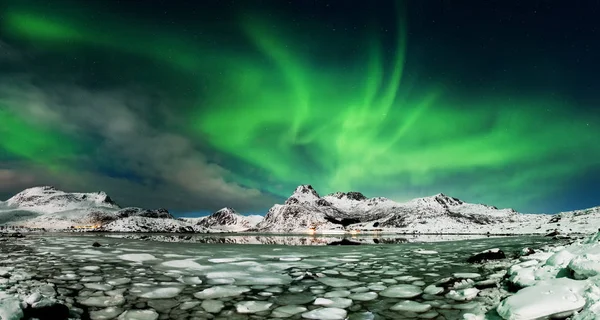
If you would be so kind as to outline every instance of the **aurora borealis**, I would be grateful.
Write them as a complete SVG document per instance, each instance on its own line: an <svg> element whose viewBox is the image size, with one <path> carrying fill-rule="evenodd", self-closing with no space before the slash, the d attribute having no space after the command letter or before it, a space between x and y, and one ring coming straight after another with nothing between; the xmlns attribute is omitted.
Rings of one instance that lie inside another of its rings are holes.
<svg viewBox="0 0 600 320"><path fill-rule="evenodd" d="M275 202L287 197L298 184L311 184L322 194L338 191L360 191L369 196L383 196L400 201L442 192L467 201L514 208L522 212L556 212L600 205L600 82L597 77L600 72L600 25L595 16L600 7L592 2L480 1L290 1L128 1L13 1L0 4L0 200L35 184L52 184L67 190L87 191L104 190L123 205L167 208L178 213L211 211L228 205L242 212L264 212Z"/></svg>

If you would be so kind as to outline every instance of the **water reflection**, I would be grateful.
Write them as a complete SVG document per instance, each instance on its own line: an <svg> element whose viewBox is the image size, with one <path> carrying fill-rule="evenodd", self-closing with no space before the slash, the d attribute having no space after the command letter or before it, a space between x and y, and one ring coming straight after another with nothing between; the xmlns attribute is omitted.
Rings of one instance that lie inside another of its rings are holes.
<svg viewBox="0 0 600 320"><path fill-rule="evenodd" d="M83 236L98 236L114 238L167 242L203 243L210 244L249 244L272 245L311 246L336 245L374 245L428 242L450 241L485 238L485 235L416 235L394 234L347 235L318 235L278 234L171 234L129 233L125 234L111 233L91 233L87 234L76 234Z"/></svg>

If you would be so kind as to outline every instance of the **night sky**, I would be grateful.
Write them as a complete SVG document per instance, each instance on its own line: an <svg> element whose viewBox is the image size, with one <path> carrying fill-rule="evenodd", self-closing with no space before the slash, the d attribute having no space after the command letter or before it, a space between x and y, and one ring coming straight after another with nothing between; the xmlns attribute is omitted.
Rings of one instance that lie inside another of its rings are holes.
<svg viewBox="0 0 600 320"><path fill-rule="evenodd" d="M286 198L300 184L310 184L322 194L338 191L359 191L370 197L382 196L401 201L442 192L469 202L514 208L520 212L551 213L600 205L600 1L493 1L471 0L355 1L341 0L139 1L93 0L53 1L1 0L0 5L0 199L4 200L26 187L49 184L68 191L105 191L123 206L164 207L178 214L206 213L228 205L243 213L264 213L274 203Z"/></svg>

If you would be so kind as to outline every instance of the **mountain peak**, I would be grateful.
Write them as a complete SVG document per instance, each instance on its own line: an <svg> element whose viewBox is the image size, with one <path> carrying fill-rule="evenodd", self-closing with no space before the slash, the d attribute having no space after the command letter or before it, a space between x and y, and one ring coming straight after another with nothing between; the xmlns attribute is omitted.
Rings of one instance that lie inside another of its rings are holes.
<svg viewBox="0 0 600 320"><path fill-rule="evenodd" d="M293 204L304 203L308 202L311 203L320 199L319 195L314 188L310 185L299 185L295 190L293 194L286 200L285 204Z"/></svg>
<svg viewBox="0 0 600 320"><path fill-rule="evenodd" d="M213 215L221 215L238 214L233 208L227 207L223 207L225 208L220 209L212 214Z"/></svg>
<svg viewBox="0 0 600 320"><path fill-rule="evenodd" d="M438 205L444 208L447 208L452 206L456 206L464 204L464 202L457 198L451 197L443 193L439 193L437 194L432 196L421 198L420 198L413 200L421 203L425 203L429 205L433 204Z"/></svg>
<svg viewBox="0 0 600 320"><path fill-rule="evenodd" d="M314 188L310 185L300 185L295 189L294 194L309 194L313 195L318 198L320 197Z"/></svg>
<svg viewBox="0 0 600 320"><path fill-rule="evenodd" d="M361 193L362 192L356 192L353 191L349 192L336 192L328 195L328 196L334 197L338 199L346 198L352 200L362 201L367 199L368 198Z"/></svg>

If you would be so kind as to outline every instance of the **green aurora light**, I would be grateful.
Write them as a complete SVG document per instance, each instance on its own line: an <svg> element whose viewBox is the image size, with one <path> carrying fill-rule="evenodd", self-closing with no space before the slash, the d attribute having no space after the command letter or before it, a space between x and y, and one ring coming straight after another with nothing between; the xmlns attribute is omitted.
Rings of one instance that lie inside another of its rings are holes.
<svg viewBox="0 0 600 320"><path fill-rule="evenodd" d="M557 191L557 185L543 183L550 176L556 182L566 183L588 169L596 168L600 150L593 147L600 136L592 127L580 125L598 117L587 114L569 114L570 102L545 96L491 95L484 98L465 97L464 93L448 91L442 83L415 86L416 76L407 77L404 70L410 59L406 52L410 42L404 17L399 19L390 55L376 35L367 34L361 39L348 39L347 42L360 42L361 52L351 54L352 62L347 68L303 50L291 28L271 29L272 21L261 16L244 15L239 18L239 30L250 46L241 52L233 48L221 48L160 32L127 28L117 20L109 23L83 22L57 12L40 13L34 10L19 8L7 11L2 26L11 37L34 42L49 49L67 52L80 45L153 60L161 74L170 70L185 75L180 82L190 81L198 86L198 96L190 104L180 108L188 121L183 131L208 145L224 158L233 174L228 179L286 197L296 184L310 183L323 192L356 190L403 199L398 190L439 190L455 195L475 195L494 204L511 195L506 204L524 204ZM72 155L75 151L60 137L44 129L35 128L7 112L0 110L3 126L0 147L11 154L52 166L67 161L59 155Z"/></svg>

